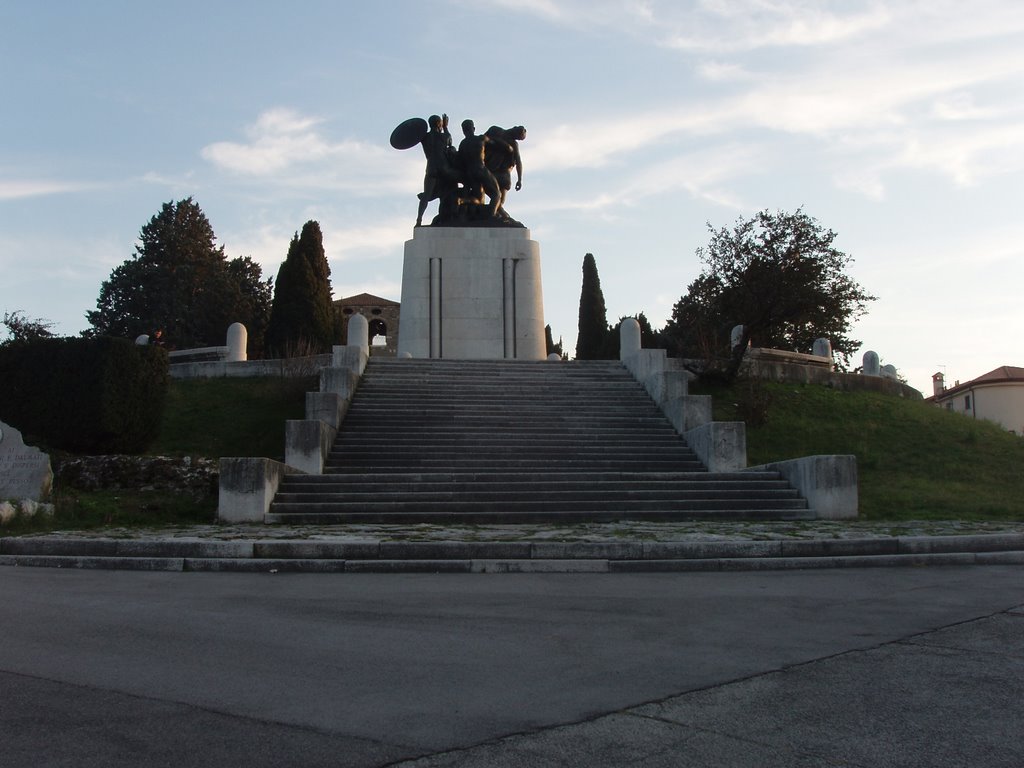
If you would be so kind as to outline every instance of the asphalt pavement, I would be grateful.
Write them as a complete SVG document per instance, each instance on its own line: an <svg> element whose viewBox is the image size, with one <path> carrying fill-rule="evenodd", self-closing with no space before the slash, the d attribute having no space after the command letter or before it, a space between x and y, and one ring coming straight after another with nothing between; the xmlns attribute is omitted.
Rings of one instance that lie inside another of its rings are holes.
<svg viewBox="0 0 1024 768"><path fill-rule="evenodd" d="M0 567L0 765L7 766L523 766L1021 766L1024 758L1024 566L991 565L692 573L508 574L333 574L154 572Z"/></svg>

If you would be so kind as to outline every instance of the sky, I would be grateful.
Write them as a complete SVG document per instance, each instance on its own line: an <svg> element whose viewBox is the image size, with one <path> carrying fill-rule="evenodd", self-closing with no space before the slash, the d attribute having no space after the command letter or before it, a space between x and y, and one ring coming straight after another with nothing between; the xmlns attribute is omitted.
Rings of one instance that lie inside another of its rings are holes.
<svg viewBox="0 0 1024 768"><path fill-rule="evenodd" d="M412 236L424 165L422 151L391 149L390 131L406 118L447 112L457 142L463 118L484 125L525 125L523 190L510 192L506 208L540 243L545 319L570 352L575 348L583 255L595 255L610 321L642 312L659 328L702 267L695 251L709 241L708 225L719 229L762 210L802 210L838 235L835 246L854 258L848 272L876 299L851 334L928 396L935 372L964 382L1002 365L1024 366L1024 4L1018 0L675 0L478 0L249 2L117 0L0 0L0 298L0 310L50 320L59 335L78 335L112 269L133 256L140 230L167 202L192 197L206 214L227 257L250 256L274 277L294 234L311 218L322 226L335 299L364 292L399 301L404 243Z"/></svg>

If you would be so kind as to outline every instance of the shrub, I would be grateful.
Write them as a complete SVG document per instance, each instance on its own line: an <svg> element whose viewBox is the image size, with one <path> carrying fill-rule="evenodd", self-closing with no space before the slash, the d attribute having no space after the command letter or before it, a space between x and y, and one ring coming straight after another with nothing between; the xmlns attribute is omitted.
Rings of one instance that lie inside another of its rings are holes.
<svg viewBox="0 0 1024 768"><path fill-rule="evenodd" d="M46 339L0 347L0 418L13 424L29 439L46 447L80 453L139 453L144 451L158 434L165 403L169 376L166 351L158 347L139 347L126 339L98 337Z"/></svg>

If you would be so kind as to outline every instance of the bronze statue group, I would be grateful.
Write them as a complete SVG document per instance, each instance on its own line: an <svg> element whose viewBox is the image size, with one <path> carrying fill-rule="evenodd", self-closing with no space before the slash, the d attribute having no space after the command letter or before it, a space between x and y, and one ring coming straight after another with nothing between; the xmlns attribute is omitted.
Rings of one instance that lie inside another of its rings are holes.
<svg viewBox="0 0 1024 768"><path fill-rule="evenodd" d="M523 226L507 215L504 207L507 193L512 188L511 171L516 170L516 191L522 187L522 165L518 143L526 138L526 130L522 125L506 129L494 125L482 134L477 134L474 122L468 119L461 122L464 137L456 150L449 132L447 115L429 117L426 133L414 144L415 138L423 128L422 121L415 118L398 127L392 137L392 146L407 149L419 142L427 159L423 190L420 194L416 225L421 227L428 202L439 199L439 211L432 223L436 226ZM405 144L396 137L407 124Z"/></svg>

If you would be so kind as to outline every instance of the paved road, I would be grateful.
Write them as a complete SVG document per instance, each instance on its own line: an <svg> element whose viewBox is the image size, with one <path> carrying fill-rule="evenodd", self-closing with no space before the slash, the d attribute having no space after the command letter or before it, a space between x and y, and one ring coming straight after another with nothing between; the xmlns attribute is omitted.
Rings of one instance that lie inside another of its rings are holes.
<svg viewBox="0 0 1024 768"><path fill-rule="evenodd" d="M1024 567L992 566L735 573L519 576L178 574L0 568L0 764L6 766L380 766L411 761L416 766L829 765L1024 766Z"/></svg>

